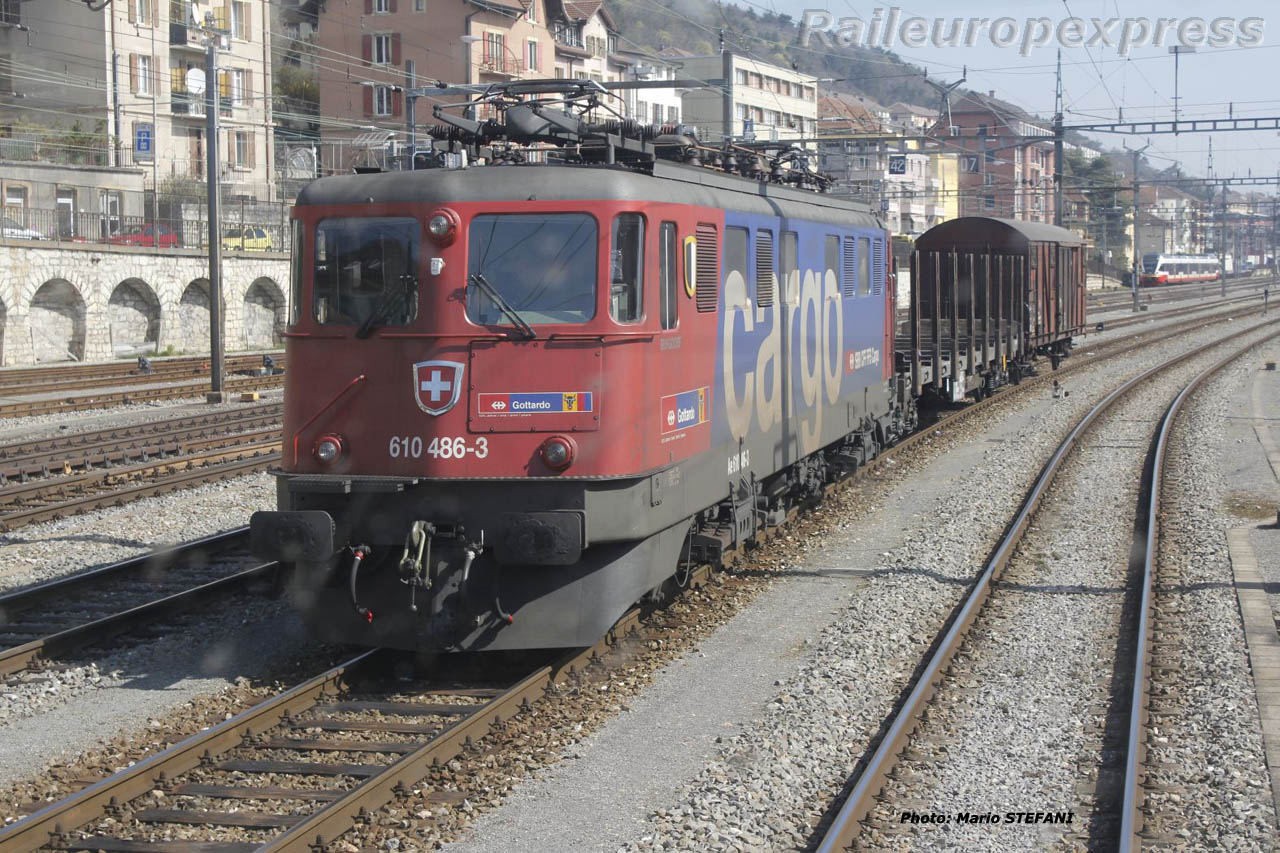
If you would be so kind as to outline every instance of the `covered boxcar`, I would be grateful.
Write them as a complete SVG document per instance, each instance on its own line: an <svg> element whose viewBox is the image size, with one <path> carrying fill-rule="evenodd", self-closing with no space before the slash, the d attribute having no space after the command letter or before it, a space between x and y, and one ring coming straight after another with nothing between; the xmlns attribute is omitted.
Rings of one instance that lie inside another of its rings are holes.
<svg viewBox="0 0 1280 853"><path fill-rule="evenodd" d="M985 217L963 217L937 225L917 239L911 261L913 295L908 326L899 336L898 358L901 369L909 371L916 397L927 393L956 403L970 394L980 398L1006 382L1017 382L1031 371L1034 357L1047 356L1054 367L1070 352L1073 337L1083 332L1085 320L1085 275L1082 238L1067 229L1041 223Z"/></svg>

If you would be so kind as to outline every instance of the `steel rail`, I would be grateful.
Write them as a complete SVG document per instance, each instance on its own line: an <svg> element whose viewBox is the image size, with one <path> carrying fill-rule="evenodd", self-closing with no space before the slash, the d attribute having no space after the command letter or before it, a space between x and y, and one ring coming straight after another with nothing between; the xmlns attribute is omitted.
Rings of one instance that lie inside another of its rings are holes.
<svg viewBox="0 0 1280 853"><path fill-rule="evenodd" d="M90 838L80 841L68 838L68 833L103 816L109 809L146 794L217 755L246 744L283 722L312 708L383 653L374 649L280 694L0 830L0 851L32 851L51 843L62 848L94 850L117 839ZM547 695L549 688L591 665L621 635L636 629L641 611L633 609L593 646L568 652L553 664L541 666L502 693L404 755L311 814L286 827L279 836L252 849L310 852L332 841L362 821L364 815L390 801L429 774L433 765L451 760L520 711Z"/></svg>
<svg viewBox="0 0 1280 853"><path fill-rule="evenodd" d="M160 598L6 649L0 649L0 675L8 675L30 667L39 660L68 653L113 637L144 624L154 623L158 618L175 615L243 589L255 580L267 577L279 567L277 562L258 564L218 579Z"/></svg>
<svg viewBox="0 0 1280 853"><path fill-rule="evenodd" d="M176 744L0 830L0 849L8 853L36 850L62 838L66 832L102 817L109 806L126 803L155 789L161 782L199 766L204 756L220 754L241 745L245 738L261 734L279 724L286 714L296 715L310 708L326 695L339 691L347 679L359 673L381 654L383 650L375 649L361 654L315 677Z"/></svg>
<svg viewBox="0 0 1280 853"><path fill-rule="evenodd" d="M245 404L242 408L192 414L80 432L62 432L37 439L30 439L0 444L0 464L42 454L60 454L83 453L85 449L115 441L144 440L171 433L196 429L212 429L272 418L279 419L283 413L283 404L278 402Z"/></svg>
<svg viewBox="0 0 1280 853"><path fill-rule="evenodd" d="M0 418L22 417L34 415L81 411L139 402L197 397L205 390L205 383L198 381L188 381L169 385L121 391L107 391L71 397L56 397L47 399L0 402ZM236 393L278 387L282 384L284 373L269 376L229 379L226 384L226 391Z"/></svg>
<svg viewBox="0 0 1280 853"><path fill-rule="evenodd" d="M147 497L165 494L194 485L200 485L264 470L280 461L279 442L270 442L250 447L219 451L223 456L238 452L256 454L248 457L199 467L186 468L140 484L30 508L0 514L0 531L6 531L29 524L61 518L80 513L117 505ZM194 460L191 456L181 460L172 460L150 466L187 464Z"/></svg>
<svg viewBox="0 0 1280 853"><path fill-rule="evenodd" d="M1280 336L1279 332L1248 345L1213 364L1189 382L1171 403L1161 420L1155 445L1150 457L1152 475L1144 494L1139 496L1140 510L1145 508L1146 524L1141 533L1141 558L1133 560L1142 576L1142 589L1133 657L1133 683L1131 688L1119 846L1121 853L1142 849L1140 834L1144 823L1142 815L1145 774L1142 769L1145 761L1150 679L1150 653L1155 574L1158 562L1161 496L1167 450L1175 421L1184 404L1202 384L1258 346Z"/></svg>
<svg viewBox="0 0 1280 853"><path fill-rule="evenodd" d="M861 822L875 806L874 798L883 788L928 702L941 684L943 671L950 662L990 594L993 582L1004 569L1030 523L1031 519L1068 456L1084 433L1125 395L1151 377L1222 344L1280 321L1270 320L1193 349L1135 375L1113 390L1083 417L1057 447L1043 467L969 592L950 618L941 637L933 644L918 678L901 706L892 716L889 725L830 825L817 849L818 853L832 853L849 848L856 838Z"/></svg>
<svg viewBox="0 0 1280 853"><path fill-rule="evenodd" d="M0 396L20 395L101 388L115 388L205 378L209 375L206 358L203 365L199 362L174 366L153 364L152 373L140 373L135 365L127 371L92 371L77 375L60 375L59 368L53 368L45 375L16 379L0 374ZM261 358L236 357L224 369L229 373L248 375L262 368ZM275 365L283 367L283 355Z"/></svg>
<svg viewBox="0 0 1280 853"><path fill-rule="evenodd" d="M135 363L129 359L97 363L66 363L56 365L0 369L0 390L42 381L47 377L101 378L106 379L136 375L141 376ZM184 356L168 357L151 357L151 365L156 374L180 372L194 368L203 371L201 375L208 376L208 356ZM280 366L286 357L283 349L273 349L247 354L239 354L229 357L228 363L241 368L261 365L262 356L270 355Z"/></svg>
<svg viewBox="0 0 1280 853"><path fill-rule="evenodd" d="M178 568L199 557L216 556L223 552L248 548L248 527L243 527L185 542L173 548L154 551L82 572L0 594L0 614L7 619L16 614L22 614L51 601L69 600L97 586L121 582L162 569ZM85 625L75 629L0 651L0 676L23 670L41 658L66 652L92 643L96 639L92 631L84 632ZM161 615L169 611L156 606L163 598L145 606L155 609L137 613L137 617ZM127 611L102 619L102 629L129 621L121 618ZM223 588L215 585L207 591L219 595ZM0 624L0 630L18 622L7 621ZM263 566L257 566L258 575L268 570ZM253 576L243 576L240 583L250 581ZM227 592L233 591L233 584L225 588ZM175 606L184 602L172 601Z"/></svg>

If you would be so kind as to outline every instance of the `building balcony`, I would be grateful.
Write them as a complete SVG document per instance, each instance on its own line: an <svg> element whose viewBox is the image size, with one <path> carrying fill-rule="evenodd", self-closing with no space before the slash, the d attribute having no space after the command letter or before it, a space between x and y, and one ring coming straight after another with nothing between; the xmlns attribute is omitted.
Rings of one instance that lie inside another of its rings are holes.
<svg viewBox="0 0 1280 853"><path fill-rule="evenodd" d="M196 118L202 120L206 118L205 95L194 96L183 92L173 92L171 106L172 114L176 117L183 117ZM229 117L233 114L233 102L231 98L220 97L220 116Z"/></svg>
<svg viewBox="0 0 1280 853"><path fill-rule="evenodd" d="M182 48L202 52L206 49L196 33L185 24L171 21L169 25L169 43L171 47Z"/></svg>

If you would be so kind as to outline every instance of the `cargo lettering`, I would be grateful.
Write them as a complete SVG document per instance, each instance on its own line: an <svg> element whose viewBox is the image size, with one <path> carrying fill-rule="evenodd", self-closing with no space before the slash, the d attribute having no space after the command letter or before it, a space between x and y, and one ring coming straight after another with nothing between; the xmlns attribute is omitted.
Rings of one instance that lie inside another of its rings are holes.
<svg viewBox="0 0 1280 853"><path fill-rule="evenodd" d="M844 370L844 321L838 284L834 270L791 272L781 288L786 297L769 306L755 307L749 298L745 278L735 269L726 274L724 296L725 311L722 350L722 377L729 430L735 439L744 438L751 430L753 417L761 430L768 430L781 420L785 404L787 417L795 417L794 385L797 381L804 411L799 426L800 450L808 454L820 445L822 430L822 400L833 404L839 397ZM752 367L739 372L735 361L735 342L755 332L757 326L768 329L759 342ZM799 341L800 353L792 352L795 341ZM784 340L783 328L791 330Z"/></svg>

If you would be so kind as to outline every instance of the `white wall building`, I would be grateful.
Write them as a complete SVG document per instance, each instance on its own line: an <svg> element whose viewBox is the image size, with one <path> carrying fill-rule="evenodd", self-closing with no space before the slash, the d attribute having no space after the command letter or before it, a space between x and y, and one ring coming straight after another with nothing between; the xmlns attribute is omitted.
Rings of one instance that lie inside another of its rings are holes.
<svg viewBox="0 0 1280 853"><path fill-rule="evenodd" d="M725 81L723 88L688 89L683 98L684 122L698 126L702 140L717 143L727 135L739 138L753 134L756 140L780 140L812 137L816 134L817 113L817 78L791 70L731 53L682 58L682 75L688 79Z"/></svg>

